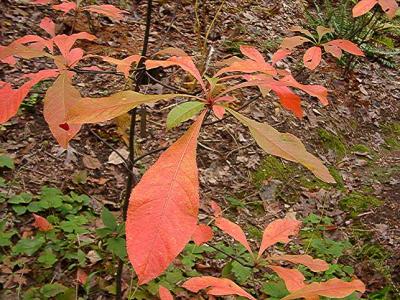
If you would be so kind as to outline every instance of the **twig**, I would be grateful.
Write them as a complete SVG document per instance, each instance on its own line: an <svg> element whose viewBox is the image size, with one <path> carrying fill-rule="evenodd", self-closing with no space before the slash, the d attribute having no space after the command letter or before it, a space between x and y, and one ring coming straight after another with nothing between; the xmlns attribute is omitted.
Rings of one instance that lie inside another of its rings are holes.
<svg viewBox="0 0 400 300"><path fill-rule="evenodd" d="M148 152L140 156L135 159L134 159L133 163L135 164L139 161L146 157L157 153L167 149L169 147L167 146L163 147L162 147Z"/></svg>
<svg viewBox="0 0 400 300"><path fill-rule="evenodd" d="M243 266L246 267L253 268L253 265L248 264L244 262L243 262L234 256L229 254L223 250L220 249L210 244L205 244L212 248L225 255L239 263Z"/></svg>
<svg viewBox="0 0 400 300"><path fill-rule="evenodd" d="M236 111L240 111L244 109L254 102L259 99L260 95L257 95L251 99L246 103L237 109ZM227 115L221 119L214 121L206 123L202 126L208 126L216 124L222 122L227 119L232 117L232 115Z"/></svg>
<svg viewBox="0 0 400 300"><path fill-rule="evenodd" d="M122 211L123 221L126 221L131 189L136 185L136 179L135 175L132 171L134 166L135 154L135 150L134 146L135 140L136 116L137 108L130 111L130 116L131 120L130 124L129 141L129 155L128 166L131 171L128 174L126 186L126 190L124 199L122 207ZM145 57L147 54L150 32L152 13L152 7L153 5L152 0L147 0L147 4L146 25L143 44L142 53L142 57L140 60L134 73L134 76L136 80L135 90L137 93L140 89L140 84L145 73L144 69L139 71L139 68L144 68ZM119 258L116 277L116 300L122 300L122 274L123 270L124 262L121 258Z"/></svg>

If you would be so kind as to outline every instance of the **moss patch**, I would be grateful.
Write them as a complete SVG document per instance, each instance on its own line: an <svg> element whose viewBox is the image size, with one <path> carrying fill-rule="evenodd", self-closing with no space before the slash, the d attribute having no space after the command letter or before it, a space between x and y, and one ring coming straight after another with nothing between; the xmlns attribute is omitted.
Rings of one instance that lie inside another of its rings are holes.
<svg viewBox="0 0 400 300"><path fill-rule="evenodd" d="M318 131L318 135L319 135L322 141L324 146L327 150L331 150L335 152L335 154L338 159L342 159L346 154L347 150L345 145L341 137L338 136L331 133L324 129L319 129Z"/></svg>
<svg viewBox="0 0 400 300"><path fill-rule="evenodd" d="M361 213L366 211L371 208L376 207L377 207L383 204L383 201L373 196L364 194L359 192L353 192L348 195L344 197L340 200L340 207L344 210L350 212L352 217L356 217Z"/></svg>
<svg viewBox="0 0 400 300"><path fill-rule="evenodd" d="M391 150L400 150L400 122L396 122L392 123L386 124L382 127L383 130L386 149L387 148Z"/></svg>

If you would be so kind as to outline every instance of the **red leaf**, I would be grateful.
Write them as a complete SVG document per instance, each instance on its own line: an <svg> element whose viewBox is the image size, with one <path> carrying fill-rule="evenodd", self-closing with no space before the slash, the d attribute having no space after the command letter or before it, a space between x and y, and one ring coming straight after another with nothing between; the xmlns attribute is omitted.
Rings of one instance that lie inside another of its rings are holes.
<svg viewBox="0 0 400 300"><path fill-rule="evenodd" d="M49 231L53 229L53 226L48 222L46 218L40 216L35 214L33 214L35 220L33 224L33 226L37 228L41 231L45 231L43 232Z"/></svg>
<svg viewBox="0 0 400 300"><path fill-rule="evenodd" d="M79 39L83 39L91 41L97 38L95 36L85 32L81 32L71 35L64 35L66 34L58 35L53 38L54 43L56 44L64 58L67 58L70 52L72 47L77 40Z"/></svg>
<svg viewBox="0 0 400 300"><path fill-rule="evenodd" d="M238 59L233 62L230 66L223 68L216 73L213 77L217 77L223 74L224 73L232 72L236 72L251 73L260 72L271 75L276 75L277 73L274 67L269 64L265 62L261 63L261 62L248 59L242 60Z"/></svg>
<svg viewBox="0 0 400 300"><path fill-rule="evenodd" d="M377 0L362 0L356 4L353 8L352 13L353 13L353 17L358 17L365 14L371 10L378 2Z"/></svg>
<svg viewBox="0 0 400 300"><path fill-rule="evenodd" d="M293 92L287 87L285 86L273 85L269 85L269 86L277 95L278 96L283 107L291 111L295 114L296 117L301 118L303 117L303 111L301 105L301 100L299 96Z"/></svg>
<svg viewBox="0 0 400 300"><path fill-rule="evenodd" d="M285 283L286 287L290 293L300 289L304 287L305 285L304 281L305 279L304 275L299 271L295 269L289 269L278 266L274 266L270 265L268 267L272 269Z"/></svg>
<svg viewBox="0 0 400 300"><path fill-rule="evenodd" d="M203 112L189 130L167 150L162 154L155 164L151 166L134 189L131 194L126 224L127 248L129 258L139 278L139 284L144 284L160 275L183 249L193 234L196 228L199 205L199 192L198 171L196 161L196 153L197 139L205 113Z"/></svg>
<svg viewBox="0 0 400 300"><path fill-rule="evenodd" d="M213 238L213 232L211 228L207 225L203 224L198 224L192 236L192 240L194 241L197 246L199 246L209 241Z"/></svg>
<svg viewBox="0 0 400 300"><path fill-rule="evenodd" d="M329 103L327 98L328 94L328 92L326 88L322 86L318 85L304 85L296 81L293 76L289 75L288 75L283 78L279 80L286 85L296 88L300 89L312 96L317 97L323 105L327 105Z"/></svg>
<svg viewBox="0 0 400 300"><path fill-rule="evenodd" d="M121 60L110 57L101 57L103 60L112 64L116 64L117 66L117 71L122 73L126 76L124 77L127 78L129 77L129 72L133 63L138 63L141 58L141 56L137 55L132 55Z"/></svg>
<svg viewBox="0 0 400 300"><path fill-rule="evenodd" d="M1 82L0 80L0 123L3 123L7 121L17 113L20 105L29 92L29 91L34 85L43 80L48 78L58 76L58 70L43 70L36 73L26 74L22 77L27 77L31 79L24 84L19 88L14 91L9 83Z"/></svg>
<svg viewBox="0 0 400 300"><path fill-rule="evenodd" d="M47 91L44 100L44 107L43 112L45 119L48 124L53 135L62 148L66 149L70 140L74 137L81 128L81 124L72 124L68 123L68 130L59 126L62 124L67 123L66 115L67 111L81 99L80 93L76 88L72 86L71 80L66 72L62 72L54 83Z"/></svg>
<svg viewBox="0 0 400 300"><path fill-rule="evenodd" d="M273 65L277 63L279 61L285 58L293 52L287 49L279 49L273 54L272 59L272 61Z"/></svg>
<svg viewBox="0 0 400 300"><path fill-rule="evenodd" d="M204 82L199 71L195 65L191 57L189 56L173 56L165 60L147 60L145 63L147 69L151 69L159 67L166 68L172 66L178 66L182 68L184 70L192 75L199 83L204 91L206 91L206 87Z"/></svg>
<svg viewBox="0 0 400 300"><path fill-rule="evenodd" d="M380 5L383 10L387 15L390 19L394 18L398 9L399 8L397 3L396 0L378 0L379 5Z"/></svg>
<svg viewBox="0 0 400 300"><path fill-rule="evenodd" d="M310 284L301 289L296 291L285 297L281 300L289 300L301 298L309 298L317 296L321 296L335 298L343 298L348 296L356 291L363 293L365 292L365 285L359 280L354 280L350 282L346 282L338 279L336 277L325 282L318 283L316 282Z"/></svg>
<svg viewBox="0 0 400 300"><path fill-rule="evenodd" d="M221 216L222 214L222 210L218 204L214 201L211 201L211 207L214 213L214 216L217 218Z"/></svg>
<svg viewBox="0 0 400 300"><path fill-rule="evenodd" d="M219 217L215 219L215 225L220 229L229 235L237 241L240 242L252 255L252 251L251 248L243 231L240 226L232 222L227 219L222 217Z"/></svg>
<svg viewBox="0 0 400 300"><path fill-rule="evenodd" d="M213 104L212 109L215 115L218 119L222 119L225 113L225 108L222 106L218 105L214 105Z"/></svg>
<svg viewBox="0 0 400 300"><path fill-rule="evenodd" d="M232 281L228 279L222 278L217 278L210 276L203 276L199 277L196 277L189 279L181 286L196 294L199 290L209 288L206 294L218 296L232 295L236 295L244 297L248 299L255 300L256 299Z"/></svg>
<svg viewBox="0 0 400 300"><path fill-rule="evenodd" d="M85 10L96 13L101 14L116 20L122 20L123 18L123 14L126 13L126 12L112 5L104 4L106 5L91 5L84 7L84 11Z"/></svg>
<svg viewBox="0 0 400 300"><path fill-rule="evenodd" d="M315 46L310 48L305 52L303 59L304 63L304 64L308 69L313 70L320 64L322 56L322 52L320 47Z"/></svg>
<svg viewBox="0 0 400 300"><path fill-rule="evenodd" d="M279 242L286 243L290 241L289 236L298 234L302 222L292 219L278 219L268 224L264 231L262 240L258 255L259 258L267 248Z"/></svg>
<svg viewBox="0 0 400 300"><path fill-rule="evenodd" d="M65 65L69 67L72 67L78 63L83 57L84 52L83 51L81 48L74 48L64 57L65 61Z"/></svg>
<svg viewBox="0 0 400 300"><path fill-rule="evenodd" d="M51 37L54 37L55 35L55 24L50 18L46 17L42 19L39 25L42 29L46 31Z"/></svg>
<svg viewBox="0 0 400 300"><path fill-rule="evenodd" d="M355 44L350 41L346 40L338 39L337 40L333 40L326 43L327 45L331 46L335 46L347 52L357 56L364 56L364 54L362 50Z"/></svg>
<svg viewBox="0 0 400 300"><path fill-rule="evenodd" d="M329 264L324 261L320 259L315 259L308 255L280 255L278 256L274 256L268 257L268 259L275 260L283 260L298 264L301 264L306 266L311 270L315 272L320 272L325 271L329 269Z"/></svg>
<svg viewBox="0 0 400 300"><path fill-rule="evenodd" d="M59 10L64 12L64 15L68 13L71 10L76 10L77 6L76 7L76 3L72 2L64 2L62 3L57 5L53 5L52 8L56 10Z"/></svg>
<svg viewBox="0 0 400 300"><path fill-rule="evenodd" d="M168 289L160 285L159 288L159 292L160 300L172 300L174 299L172 295Z"/></svg>

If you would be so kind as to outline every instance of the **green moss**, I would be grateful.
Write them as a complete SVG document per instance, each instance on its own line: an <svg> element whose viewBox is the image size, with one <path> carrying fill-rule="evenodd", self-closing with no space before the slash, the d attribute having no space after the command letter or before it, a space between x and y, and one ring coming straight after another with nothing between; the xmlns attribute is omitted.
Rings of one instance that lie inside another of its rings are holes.
<svg viewBox="0 0 400 300"><path fill-rule="evenodd" d="M384 138L385 142L385 146L391 150L400 150L400 122L395 122L393 123L389 123L382 126L382 129L385 136Z"/></svg>
<svg viewBox="0 0 400 300"><path fill-rule="evenodd" d="M257 187L260 187L265 180L270 179L276 179L282 181L284 181L292 177L295 173L295 169L289 165L283 163L277 158L273 156L267 156L263 161L258 169L253 176L253 181Z"/></svg>
<svg viewBox="0 0 400 300"><path fill-rule="evenodd" d="M223 44L223 45L227 52L229 52L233 54L237 55L241 54L240 50L240 46L246 44L245 42L241 41L237 41L225 40Z"/></svg>
<svg viewBox="0 0 400 300"><path fill-rule="evenodd" d="M319 135L322 140L324 147L328 150L332 150L334 151L337 158L339 159L343 158L346 154L346 147L344 143L340 137L333 134L324 129L319 129L318 132Z"/></svg>
<svg viewBox="0 0 400 300"><path fill-rule="evenodd" d="M368 209L382 205L383 201L371 195L366 195L362 193L358 192L353 192L348 195L344 197L340 200L340 207L344 210L350 212L352 217L356 217L361 213L367 211Z"/></svg>
<svg viewBox="0 0 400 300"><path fill-rule="evenodd" d="M255 226L251 225L248 225L247 228L246 232L248 233L250 237L254 239L261 240L263 235L263 233L260 229Z"/></svg>
<svg viewBox="0 0 400 300"><path fill-rule="evenodd" d="M353 146L352 146L351 150L354 152L358 152L363 153L373 154L374 151L372 149L365 145L361 144L357 144Z"/></svg>

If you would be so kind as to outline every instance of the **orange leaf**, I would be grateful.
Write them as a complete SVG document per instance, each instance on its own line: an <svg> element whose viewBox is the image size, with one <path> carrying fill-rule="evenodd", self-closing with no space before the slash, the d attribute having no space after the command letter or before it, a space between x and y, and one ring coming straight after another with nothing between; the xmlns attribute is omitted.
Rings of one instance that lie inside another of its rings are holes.
<svg viewBox="0 0 400 300"><path fill-rule="evenodd" d="M174 299L170 291L166 288L160 285L159 288L159 292L160 300L172 300Z"/></svg>
<svg viewBox="0 0 400 300"><path fill-rule="evenodd" d="M55 35L55 24L50 18L46 17L42 19L39 25L42 29L46 31L51 37L54 37Z"/></svg>
<svg viewBox="0 0 400 300"><path fill-rule="evenodd" d="M266 123L260 123L250 119L231 109L227 108L227 109L233 116L250 129L251 134L261 148L266 152L273 155L281 157L288 160L302 164L312 172L318 178L326 182L335 183L334 178L330 175L329 171L318 158L308 152L300 140L295 136L289 133L281 133Z"/></svg>
<svg viewBox="0 0 400 300"><path fill-rule="evenodd" d="M313 70L320 64L322 56L322 52L320 47L316 46L309 48L305 53L303 58L304 64L308 69Z"/></svg>
<svg viewBox="0 0 400 300"><path fill-rule="evenodd" d="M267 248L279 242L286 243L290 241L289 236L298 234L302 222L292 219L278 219L268 224L264 231L262 240L258 255L259 258Z"/></svg>
<svg viewBox="0 0 400 300"><path fill-rule="evenodd" d="M222 214L222 210L218 204L214 201L211 201L211 207L213 211L215 217L217 218L221 216Z"/></svg>
<svg viewBox="0 0 400 300"><path fill-rule="evenodd" d="M332 54L335 57L339 59L340 59L343 53L342 51L338 46L325 43L324 45L323 43L324 50L328 53Z"/></svg>
<svg viewBox="0 0 400 300"><path fill-rule="evenodd" d="M204 82L199 71L195 65L191 57L189 56L173 56L165 60L147 60L145 63L147 69L151 69L159 67L166 68L172 66L178 66L182 68L184 70L192 75L199 83L204 91L206 91L206 87Z"/></svg>
<svg viewBox="0 0 400 300"><path fill-rule="evenodd" d="M27 77L31 79L23 84L19 89L13 90L11 85L8 83L0 81L0 123L3 123L7 121L17 113L20 105L29 92L30 89L39 82L43 80L49 78L58 76L58 70L48 69L50 70L42 70L36 73L26 74L22 77Z"/></svg>
<svg viewBox="0 0 400 300"><path fill-rule="evenodd" d="M40 216L35 214L33 214L35 220L33 224L33 226L37 227L39 230L44 232L52 230L53 228L52 224L49 223L46 218Z"/></svg>
<svg viewBox="0 0 400 300"><path fill-rule="evenodd" d="M293 292L302 288L306 286L304 282L305 278L303 274L299 271L295 269L289 269L278 266L274 266L270 265L268 267L272 269L285 283L286 287L287 288L289 292Z"/></svg>
<svg viewBox="0 0 400 300"><path fill-rule="evenodd" d="M326 43L327 45L331 46L335 46L347 52L357 56L364 56L364 54L362 50L355 44L352 42L347 40L337 39L338 40L333 40Z"/></svg>
<svg viewBox="0 0 400 300"><path fill-rule="evenodd" d="M276 75L277 73L274 67L269 64L265 62L261 62L248 59L243 60L239 59L236 59L230 66L223 68L216 73L213 77L217 77L223 74L223 73L232 72L236 72L251 73L260 72L271 75Z"/></svg>
<svg viewBox="0 0 400 300"><path fill-rule="evenodd" d="M222 106L218 105L214 105L213 104L212 109L215 115L218 119L222 119L225 113L225 108Z"/></svg>
<svg viewBox="0 0 400 300"><path fill-rule="evenodd" d="M53 38L54 44L55 43L64 57L68 57L69 52L70 54L71 49L75 42L79 39L83 39L91 41L97 38L95 36L85 32L81 32L76 34L68 35L63 34L61 35L57 35L57 36Z"/></svg>
<svg viewBox="0 0 400 300"><path fill-rule="evenodd" d="M317 97L323 105L325 105L329 104L327 97L328 96L328 92L326 88L322 86L318 85L304 85L296 81L293 76L289 75L288 75L281 79L280 78L280 82L284 83L285 85L300 89L312 96Z"/></svg>
<svg viewBox="0 0 400 300"><path fill-rule="evenodd" d="M53 5L52 8L56 10L59 10L64 12L64 15L68 13L71 10L76 10L77 6L76 7L76 3L72 2L64 2L62 3L57 5Z"/></svg>
<svg viewBox="0 0 400 300"><path fill-rule="evenodd" d="M394 18L399 7L396 1L397 0L378 0L379 5L380 5L383 10L387 15L390 19Z"/></svg>
<svg viewBox="0 0 400 300"><path fill-rule="evenodd" d="M53 135L62 148L66 149L70 140L74 137L81 128L81 124L72 124L68 123L68 127L67 129L60 127L61 124L65 124L67 122L66 115L67 111L81 99L80 93L76 88L72 86L71 80L66 72L62 72L54 83L47 91L44 100L44 107L43 112L45 119L48 124Z"/></svg>
<svg viewBox="0 0 400 300"><path fill-rule="evenodd" d="M291 50L307 42L309 42L311 41L307 38L300 36L296 36L292 37L289 37L284 39L281 44L280 47L281 48Z"/></svg>
<svg viewBox="0 0 400 300"><path fill-rule="evenodd" d="M329 264L324 261L320 259L315 259L308 255L280 255L278 256L274 256L268 257L268 259L275 260L283 260L298 264L301 264L306 266L311 270L315 272L320 272L325 271L329 269Z"/></svg>
<svg viewBox="0 0 400 300"><path fill-rule="evenodd" d="M279 61L285 58L293 52L287 49L279 49L273 54L272 59L272 61L273 65L277 63Z"/></svg>
<svg viewBox="0 0 400 300"><path fill-rule="evenodd" d="M358 17L365 14L371 10L378 2L377 0L362 0L356 4L353 8L352 13L353 13L353 17Z"/></svg>
<svg viewBox="0 0 400 300"><path fill-rule="evenodd" d="M237 241L240 242L252 255L252 251L251 248L243 231L240 226L232 222L227 219L222 217L219 217L215 219L215 225L220 229L229 235Z"/></svg>
<svg viewBox="0 0 400 300"><path fill-rule="evenodd" d="M76 279L80 284L84 285L86 283L88 276L86 272L82 269L78 268L77 270Z"/></svg>
<svg viewBox="0 0 400 300"><path fill-rule="evenodd" d="M262 55L257 49L251 46L243 45L241 45L240 48L241 53L248 57L249 58L257 62L264 63L265 63L264 57Z"/></svg>
<svg viewBox="0 0 400 300"><path fill-rule="evenodd" d="M37 57L50 56L50 55L43 51L22 45L19 42L15 41L9 45L5 47L0 48L0 60L6 59L7 58L11 56L18 56L27 59L35 58ZM42 41L43 39L39 37Z"/></svg>
<svg viewBox="0 0 400 300"><path fill-rule="evenodd" d="M116 64L117 66L117 71L122 73L126 76L124 77L127 78L129 77L129 72L133 63L138 63L141 57L140 55L133 55L122 59L122 60L110 57L101 57L103 60L112 64Z"/></svg>
<svg viewBox="0 0 400 300"><path fill-rule="evenodd" d="M321 296L333 298L343 298L348 296L356 291L363 293L365 292L365 285L359 280L354 280L350 282L346 282L338 279L336 277L325 282L318 283L316 282L310 284L301 289L296 291L285 297L281 300L289 300L301 298L306 298L310 297Z"/></svg>
<svg viewBox="0 0 400 300"><path fill-rule="evenodd" d="M197 246L199 246L209 241L213 238L213 233L212 228L204 224L198 224L192 236L192 240L194 241Z"/></svg>
<svg viewBox="0 0 400 300"><path fill-rule="evenodd" d="M205 113L203 112L189 130L167 150L162 154L155 164L151 166L131 193L126 223L127 249L129 258L139 278L139 284L144 284L160 275L183 249L192 236L196 228L199 205L199 191L198 172L196 160L196 153L197 139Z"/></svg>
<svg viewBox="0 0 400 300"><path fill-rule="evenodd" d="M301 100L299 96L293 92L287 87L286 86L274 85L273 86L272 84L268 86L277 94L283 107L291 111L295 114L296 117L301 118L303 117L303 111L301 105Z"/></svg>
<svg viewBox="0 0 400 300"><path fill-rule="evenodd" d="M127 12L124 11L112 5L106 4L104 5L90 5L83 8L85 10L96 13L104 15L113 19L118 20L118 21L123 19L123 14Z"/></svg>
<svg viewBox="0 0 400 300"><path fill-rule="evenodd" d="M222 278L217 278L210 276L203 276L199 277L196 277L189 279L181 286L196 294L199 290L209 288L207 291L207 294L217 296L236 295L244 297L248 299L255 300L256 299L232 281L228 279Z"/></svg>
<svg viewBox="0 0 400 300"><path fill-rule="evenodd" d="M3 57L2 59L0 59L1 62L11 65L15 65L16 64L16 60L14 56L11 55L7 57ZM6 48L5 46L1 46L0 44L0 54L2 50Z"/></svg>
<svg viewBox="0 0 400 300"><path fill-rule="evenodd" d="M155 53L155 55L163 55L180 56L188 56L188 54L183 50L179 48L173 47L168 47Z"/></svg>

